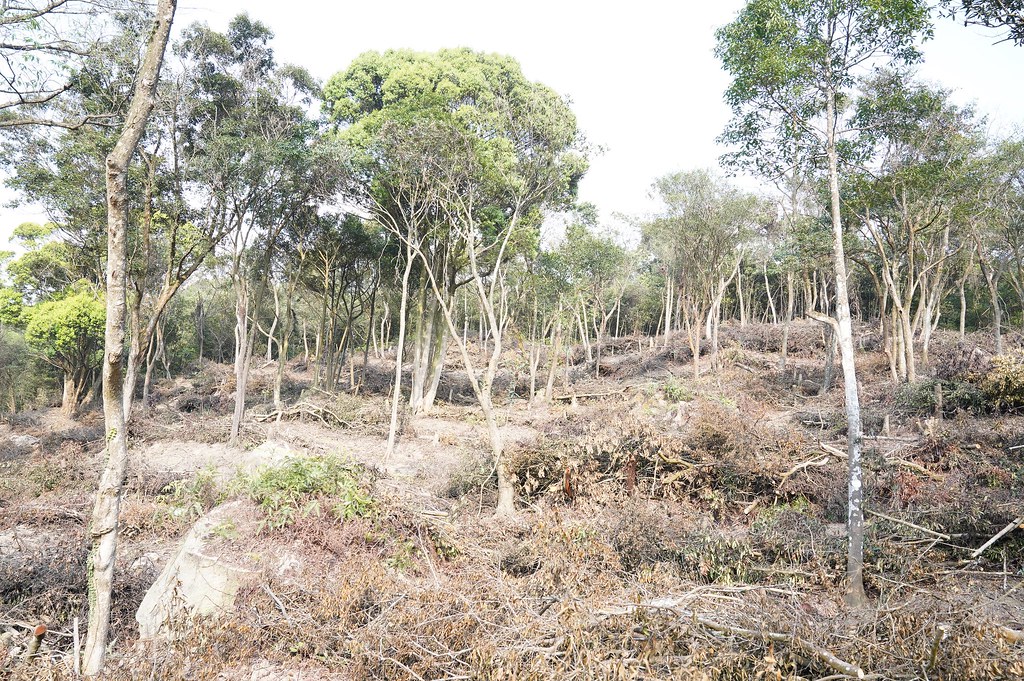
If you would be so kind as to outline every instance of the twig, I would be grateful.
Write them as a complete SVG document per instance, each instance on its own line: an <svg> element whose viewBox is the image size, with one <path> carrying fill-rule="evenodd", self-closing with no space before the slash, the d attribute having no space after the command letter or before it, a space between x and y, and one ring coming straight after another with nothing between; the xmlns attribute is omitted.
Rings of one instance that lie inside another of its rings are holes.
<svg viewBox="0 0 1024 681"><path fill-rule="evenodd" d="M294 625L283 604L273 591L265 583L261 586L274 601L290 625L294 627Z"/></svg>
<svg viewBox="0 0 1024 681"><path fill-rule="evenodd" d="M1020 526L1024 523L1024 516L1019 516L981 546L971 554L971 558L977 558L987 549L994 544L1005 535L1014 529Z"/></svg>
<svg viewBox="0 0 1024 681"><path fill-rule="evenodd" d="M819 459L811 459L795 465L789 470L783 474L778 484L776 489L781 488L790 477L799 471L807 468L811 466L823 466L828 464L830 460L828 456L824 456Z"/></svg>
<svg viewBox="0 0 1024 681"><path fill-rule="evenodd" d="M891 459L887 459L888 462L902 466L921 473L935 480L940 481L945 478L941 475L933 472L921 465L901 458L895 458Z"/></svg>
<svg viewBox="0 0 1024 681"><path fill-rule="evenodd" d="M619 390L596 393L574 394L570 394L559 396L553 396L552 399L556 401L570 401L574 399L578 399L602 397L621 394L628 390L630 386L626 386Z"/></svg>
<svg viewBox="0 0 1024 681"><path fill-rule="evenodd" d="M947 541L951 540L950 535L938 532L916 524L890 516L880 512L865 508L865 512L871 515L881 518L890 522L908 527L942 540Z"/></svg>
<svg viewBox="0 0 1024 681"><path fill-rule="evenodd" d="M79 626L79 618L75 617L73 621L73 665L74 675L77 680L81 675L80 639Z"/></svg>

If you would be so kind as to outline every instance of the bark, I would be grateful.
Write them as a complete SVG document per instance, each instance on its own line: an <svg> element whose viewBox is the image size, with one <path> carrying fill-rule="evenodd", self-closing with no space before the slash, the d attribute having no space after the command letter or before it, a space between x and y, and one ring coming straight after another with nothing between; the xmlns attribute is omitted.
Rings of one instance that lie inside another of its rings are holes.
<svg viewBox="0 0 1024 681"><path fill-rule="evenodd" d="M62 403L61 406L61 413L70 417L75 415L83 400L86 390L86 385L88 381L88 372L80 369L73 370L65 370L64 375Z"/></svg>
<svg viewBox="0 0 1024 681"><path fill-rule="evenodd" d="M843 228L841 220L836 133L837 118L835 94L832 90L827 97L826 123L827 133L826 148L829 167L829 182L836 288L836 306L838 326L838 339L844 376L846 411L848 423L848 523L847 604L858 607L867 601L863 585L863 550L864 538L863 483L861 459L861 419L852 334L852 326L847 283L847 271L843 240Z"/></svg>
<svg viewBox="0 0 1024 681"><path fill-rule="evenodd" d="M786 272L787 290L787 307L781 345L779 363L779 372L785 371L787 362L789 333L791 324L794 317L795 299L795 278L792 272Z"/></svg>
<svg viewBox="0 0 1024 681"><path fill-rule="evenodd" d="M414 258L411 244L406 243L406 263L402 283L402 292L399 313L399 332L396 351L395 379L392 394L390 424L384 459L386 460L392 456L395 448L398 426L398 411L401 398L401 382L403 358L403 353L405 342L407 307L410 275Z"/></svg>
<svg viewBox="0 0 1024 681"><path fill-rule="evenodd" d="M176 0L158 0L151 32L123 129L106 163L107 218L108 222L107 265L107 302L103 372L103 403L105 420L106 462L100 483L90 529L92 548L89 558L89 616L83 667L84 675L94 677L101 673L104 664L110 622L114 569L119 525L118 520L123 487L127 468L127 438L123 400L122 361L125 334L126 294L127 171L154 105L158 78L176 7Z"/></svg>

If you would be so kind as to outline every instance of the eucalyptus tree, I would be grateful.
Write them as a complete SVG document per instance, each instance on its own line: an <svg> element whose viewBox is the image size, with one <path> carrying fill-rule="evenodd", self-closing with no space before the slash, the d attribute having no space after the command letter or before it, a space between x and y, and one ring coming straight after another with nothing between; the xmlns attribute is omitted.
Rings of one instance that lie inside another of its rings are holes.
<svg viewBox="0 0 1024 681"><path fill-rule="evenodd" d="M354 188L363 208L402 239L416 243L417 263L410 272L413 337L412 383L408 406L414 414L428 411L434 401L449 337L444 310L452 308L457 290L473 283L467 238L472 234L458 227L464 216L454 215L455 196L436 192L458 192L457 187L408 183L404 172L392 173L391 166L404 152L388 157L381 149L396 149L389 139L406 134L441 137L458 131L494 157L483 169L492 175L493 190L468 213L484 233L497 233L511 221L535 220L538 208L552 202L550 193L537 194L535 185L515 186L522 168L566 167L577 180L584 166L562 153L577 143L574 117L565 102L546 86L526 80L516 60L503 56L458 49L425 53L403 50L365 53L327 83L324 90L325 111L353 152L356 169ZM479 275L487 277L496 269L494 261L478 252ZM406 157L398 166L412 161Z"/></svg>
<svg viewBox="0 0 1024 681"><path fill-rule="evenodd" d="M295 66L277 64L270 43L274 34L264 25L243 14L234 18L223 35L200 23L187 28L177 49L194 78L192 120L182 141L182 151L194 160L185 186L204 199L206 219L227 235L229 268L235 297L235 407L229 440L236 442L244 413L247 384L258 326L256 317L269 291L272 261L285 226L305 219L336 192L341 159L337 145L319 137L317 127L307 114L320 90L308 72Z"/></svg>
<svg viewBox="0 0 1024 681"><path fill-rule="evenodd" d="M87 85L83 73L101 60L111 44L123 40L123 33L112 28L127 18L134 21L147 15L143 4L128 0L6 0L0 7L0 117L0 128L39 127L69 129L98 125L116 127L119 119L114 109L87 109L63 106L68 99L75 99Z"/></svg>
<svg viewBox="0 0 1024 681"><path fill-rule="evenodd" d="M734 114L721 139L738 147L738 158L764 174L777 176L781 159L798 133L802 143L812 143L820 152L826 171L833 238L838 338L842 356L848 426L849 459L847 600L853 605L863 604L863 487L860 456L861 422L854 359L839 177L841 136L846 129L843 108L857 82L858 74L872 68L911 63L921 58L916 41L930 32L928 4L920 0L748 0L734 21L718 30L716 53L732 79L725 96Z"/></svg>
<svg viewBox="0 0 1024 681"><path fill-rule="evenodd" d="M576 185L586 166L573 113L555 92L543 86L526 82L512 59L460 50L417 57L429 62L458 64L461 70L444 77L491 78L494 87L504 83L504 90L487 90L452 111L445 107L426 107L418 100L407 118L379 121L360 157L366 180L362 196L374 218L402 242L406 258L402 292L406 291L414 268L428 290L419 292L419 301L430 300L437 306L437 328L430 331L434 343L443 330L456 344L487 424L499 482L498 513L514 513L514 492L506 465L492 397L493 383L510 319L505 265L517 254L536 248L538 232L544 209L563 207L574 198ZM485 366L479 371L457 326L458 314L453 292L467 285L477 303L491 343ZM389 450L393 447L398 385L396 380ZM399 348L403 345L404 318L400 317ZM395 372L398 378L402 359L400 348ZM421 357L432 367L441 361ZM355 125L347 131L353 135L361 131ZM403 292L403 311L409 298Z"/></svg>
<svg viewBox="0 0 1024 681"><path fill-rule="evenodd" d="M942 0L942 4L953 18L961 18L965 26L971 25L994 29L1004 30L1005 34L1001 41L1011 41L1019 46L1024 46L1024 1L1020 0Z"/></svg>
<svg viewBox="0 0 1024 681"><path fill-rule="evenodd" d="M123 405L122 362L125 335L128 201L127 172L155 103L157 85L176 7L176 0L158 0L151 30L145 44L143 59L136 75L135 85L120 134L106 160L107 234L106 308L103 370L103 400L107 460L100 482L90 528L92 547L89 560L89 614L83 669L87 677L101 674L105 659L112 603L114 567L118 535L120 502L127 469L128 450Z"/></svg>
<svg viewBox="0 0 1024 681"><path fill-rule="evenodd" d="M565 237L556 252L568 286L562 295L570 297L581 341L587 354L588 361L595 361L595 375L599 375L602 346L610 322L620 308L628 280L628 251L610 234L596 232L594 223L577 222L568 227ZM593 333L594 343L589 340Z"/></svg>
<svg viewBox="0 0 1024 681"><path fill-rule="evenodd" d="M717 332L722 302L727 289L736 276L743 257L743 248L760 223L769 219L765 204L757 197L737 189L705 169L671 174L658 179L653 186L663 205L663 211L651 221L642 226L643 240L656 259L663 259L668 291L677 291L680 322L686 333L692 356L694 378L699 377L701 341L706 326L710 325L713 361L717 361ZM666 299L666 311L673 301L670 294ZM670 313L666 312L666 329L670 323Z"/></svg>
<svg viewBox="0 0 1024 681"><path fill-rule="evenodd" d="M852 170L847 178L850 189L847 200L865 240L873 250L878 264L876 277L883 285L880 313L884 319L891 304L892 347L888 351L893 372L903 381L917 382L915 339L919 334L923 342L922 358L927 364L927 349L950 284L948 261L962 248L957 228L966 218L961 197L968 185L973 159L982 151L985 141L972 110L950 103L948 92L908 81L901 73L881 72L864 82L853 119L861 131L859 138L866 168Z"/></svg>

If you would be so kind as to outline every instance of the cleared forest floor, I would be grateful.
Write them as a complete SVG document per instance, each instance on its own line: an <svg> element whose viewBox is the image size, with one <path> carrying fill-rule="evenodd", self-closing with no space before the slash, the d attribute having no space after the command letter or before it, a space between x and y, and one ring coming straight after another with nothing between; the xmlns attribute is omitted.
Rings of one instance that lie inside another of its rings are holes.
<svg viewBox="0 0 1024 681"><path fill-rule="evenodd" d="M382 461L388 420L388 361L372 361L360 390L330 396L312 388L312 372L294 362L285 378L289 405L310 405L276 421L269 396L274 365L255 370L242 448L226 447L231 404L230 368L206 364L191 377L157 384L151 405L133 422L129 489L124 503L109 678L204 679L686 679L879 678L926 679L1024 679L1024 531L1012 529L975 558L972 553L1024 512L1024 418L1012 415L933 414L909 393L894 389L874 332L860 332L858 362L865 413L868 610L850 612L844 605L846 467L841 375L822 395L824 344L818 325L796 324L786 371L778 371L777 329L755 325L723 329L722 369L694 379L684 340L669 348L642 338L617 339L604 347L600 371L577 352L578 364L558 374L553 404L530 403L526 373L504 372L497 388L503 434L518 484L520 512L513 521L494 518L495 485L485 425L453 353L433 413L406 421L395 457ZM96 412L69 423L47 413L18 414L0 430L0 674L24 679L71 678L74 618L84 630L86 528L102 452L102 419ZM204 550L219 561L249 561L232 608L213 617L180 618L153 641L140 642L135 615L144 596L198 518L229 503L230 515L216 527ZM277 525L251 484L253 477L296 456L337 456L360 487L345 518L309 505ZM49 626L39 658L20 659L30 626ZM936 359L958 339L942 335L931 351ZM528 365L513 348L504 366Z"/></svg>

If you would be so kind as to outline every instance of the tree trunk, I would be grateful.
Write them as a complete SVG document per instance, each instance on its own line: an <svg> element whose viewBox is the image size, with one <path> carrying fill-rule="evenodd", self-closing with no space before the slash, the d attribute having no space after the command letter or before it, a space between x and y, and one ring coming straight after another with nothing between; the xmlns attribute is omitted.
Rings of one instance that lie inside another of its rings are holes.
<svg viewBox="0 0 1024 681"><path fill-rule="evenodd" d="M123 406L122 357L124 348L126 301L127 170L154 106L158 78L176 7L176 0L158 0L144 59L136 78L136 85L122 132L106 161L106 179L108 234L106 284L107 303L103 368L103 403L105 420L106 462L100 482L90 529L92 548L89 558L89 620L84 652L83 673L93 677L101 673L104 664L111 612L113 579L118 533L120 504L127 467L127 439Z"/></svg>
<svg viewBox="0 0 1024 681"><path fill-rule="evenodd" d="M795 275L791 272L786 272L787 290L787 307L781 343L779 363L779 371L784 373L787 363L789 333L791 324L794 317L795 299Z"/></svg>
<svg viewBox="0 0 1024 681"><path fill-rule="evenodd" d="M960 313L959 318L959 337L962 342L965 338L966 312L967 308L965 292L965 280L961 279L959 286Z"/></svg>
<svg viewBox="0 0 1024 681"><path fill-rule="evenodd" d="M85 377L80 370L73 371L65 370L64 374L63 391L61 409L61 413L66 416L71 417L76 414L81 403L83 395L85 391Z"/></svg>
<svg viewBox="0 0 1024 681"><path fill-rule="evenodd" d="M394 453L398 428L398 411L401 398L401 384L403 357L403 353L405 342L407 307L409 288L409 280L413 262L413 248L407 241L406 248L406 264L403 276L400 308L399 313L399 330L396 354L395 378L392 393L390 424L384 459L389 459Z"/></svg>
<svg viewBox="0 0 1024 681"><path fill-rule="evenodd" d="M852 334L852 325L847 284L847 273L843 237L835 127L837 123L835 92L831 91L827 97L826 126L827 132L826 149L828 158L830 198L836 287L836 305L839 343L844 376L846 412L848 423L848 522L847 603L856 608L867 601L863 585L863 552L864 536L863 481L861 458L861 419Z"/></svg>

